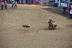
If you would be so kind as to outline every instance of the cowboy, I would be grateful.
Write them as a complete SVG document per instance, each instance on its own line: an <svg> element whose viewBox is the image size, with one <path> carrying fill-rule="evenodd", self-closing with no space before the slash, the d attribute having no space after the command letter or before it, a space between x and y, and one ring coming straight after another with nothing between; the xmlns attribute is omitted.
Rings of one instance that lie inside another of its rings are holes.
<svg viewBox="0 0 72 48"><path fill-rule="evenodd" d="M49 18L48 21L48 28L50 29L54 29L58 26L57 25L53 19Z"/></svg>

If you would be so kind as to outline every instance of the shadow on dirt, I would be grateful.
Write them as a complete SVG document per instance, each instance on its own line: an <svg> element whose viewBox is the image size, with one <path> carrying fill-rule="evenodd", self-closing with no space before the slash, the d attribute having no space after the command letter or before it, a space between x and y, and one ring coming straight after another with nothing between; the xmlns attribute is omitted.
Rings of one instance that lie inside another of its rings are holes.
<svg viewBox="0 0 72 48"><path fill-rule="evenodd" d="M61 13L63 12L62 8L50 6L46 8L41 8L44 10L57 14L67 18L69 18L69 14L67 9L65 14Z"/></svg>

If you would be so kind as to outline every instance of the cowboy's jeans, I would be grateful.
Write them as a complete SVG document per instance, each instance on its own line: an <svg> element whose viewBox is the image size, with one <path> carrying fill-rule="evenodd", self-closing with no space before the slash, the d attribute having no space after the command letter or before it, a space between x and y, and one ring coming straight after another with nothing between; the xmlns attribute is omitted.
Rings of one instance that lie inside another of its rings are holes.
<svg viewBox="0 0 72 48"><path fill-rule="evenodd" d="M70 19L72 19L72 14L70 14Z"/></svg>
<svg viewBox="0 0 72 48"><path fill-rule="evenodd" d="M67 7L63 7L63 14L65 14L67 9Z"/></svg>
<svg viewBox="0 0 72 48"><path fill-rule="evenodd" d="M14 1L12 1L12 8L14 8Z"/></svg>

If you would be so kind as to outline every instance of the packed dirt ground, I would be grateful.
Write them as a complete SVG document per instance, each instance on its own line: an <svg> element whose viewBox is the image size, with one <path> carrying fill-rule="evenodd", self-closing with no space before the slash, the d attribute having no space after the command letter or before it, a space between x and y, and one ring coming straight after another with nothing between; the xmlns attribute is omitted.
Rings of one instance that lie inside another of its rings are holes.
<svg viewBox="0 0 72 48"><path fill-rule="evenodd" d="M18 8L16 9L12 9L10 5L8 6L8 10L0 10L0 48L72 48L72 21L70 18L69 20L69 15L67 11L65 15L62 14L62 9L61 9L57 7L48 6L32 5L18 5ZM53 30L49 30L47 29L48 25L47 21L49 17L53 18L56 22L58 25L57 29ZM24 28L23 25L31 25L31 27L29 28Z"/></svg>

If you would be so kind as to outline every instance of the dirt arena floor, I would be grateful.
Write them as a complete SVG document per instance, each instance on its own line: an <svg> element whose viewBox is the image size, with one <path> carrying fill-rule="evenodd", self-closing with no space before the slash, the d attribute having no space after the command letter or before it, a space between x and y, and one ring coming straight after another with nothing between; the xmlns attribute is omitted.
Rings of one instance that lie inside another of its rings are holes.
<svg viewBox="0 0 72 48"><path fill-rule="evenodd" d="M16 9L11 9L11 7L9 4L8 9L9 10L0 10L0 48L72 48L72 20L68 18L70 17L69 16L67 12L66 13L64 16L62 13L62 9L56 7L48 6L32 5L18 5L18 8ZM47 21L49 17L53 18L56 22L58 25L57 29L55 30L49 30L47 29L48 25ZM31 25L31 28L24 28L23 25Z"/></svg>

